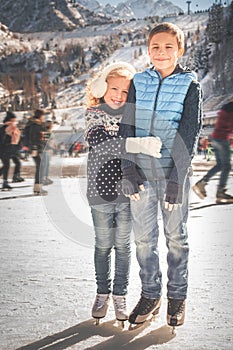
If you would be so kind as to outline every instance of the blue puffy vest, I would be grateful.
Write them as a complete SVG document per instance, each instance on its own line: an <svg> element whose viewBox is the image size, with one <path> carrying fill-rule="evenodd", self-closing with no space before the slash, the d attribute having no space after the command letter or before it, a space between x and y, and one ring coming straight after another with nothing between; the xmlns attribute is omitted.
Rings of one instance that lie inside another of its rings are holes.
<svg viewBox="0 0 233 350"><path fill-rule="evenodd" d="M191 72L183 72L175 73L163 79L158 72L150 68L141 73L137 73L134 77L134 83L136 91L136 112L135 117L136 137L155 136L159 136L162 141L162 151L161 149L162 158L158 159L140 153L136 155L136 163L142 170L148 180L152 180L164 178L168 178L172 168L174 166L171 154L172 149L183 111L184 101L191 83L197 77Z"/></svg>

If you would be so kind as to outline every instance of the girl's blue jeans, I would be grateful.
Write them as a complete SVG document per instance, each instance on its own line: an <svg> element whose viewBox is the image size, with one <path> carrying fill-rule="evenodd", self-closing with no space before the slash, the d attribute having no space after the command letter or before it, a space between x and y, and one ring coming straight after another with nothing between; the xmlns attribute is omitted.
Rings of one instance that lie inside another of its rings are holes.
<svg viewBox="0 0 233 350"><path fill-rule="evenodd" d="M107 294L111 292L115 295L126 295L129 279L130 257L131 253L130 242L130 237L132 226L131 220L130 205L129 203L118 203L114 204L109 203L92 206L91 211L94 225L95 235L95 250L94 257L97 288L97 293L102 294ZM111 254L113 246L115 250L115 265L113 285L112 287L111 272Z"/></svg>
<svg viewBox="0 0 233 350"><path fill-rule="evenodd" d="M168 211L164 206L165 181L153 181L144 183L145 191L140 191L140 201L131 201L131 209L133 221L133 228L135 236L137 258L140 268L140 275L142 286L142 295L146 298L159 298L162 293L162 274L160 269L158 245L159 229L158 215L159 205L161 209L162 224L166 240L167 250L167 294L168 298L181 299L186 299L188 283L188 262L189 248L187 240L187 229L186 224L188 216L188 197L190 186L189 178L187 179L183 195L183 204L176 210Z"/></svg>

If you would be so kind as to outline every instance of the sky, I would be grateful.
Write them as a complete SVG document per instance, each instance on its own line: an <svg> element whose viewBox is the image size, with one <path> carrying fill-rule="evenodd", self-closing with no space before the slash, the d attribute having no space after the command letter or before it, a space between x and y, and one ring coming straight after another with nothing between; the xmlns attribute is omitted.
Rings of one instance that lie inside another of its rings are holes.
<svg viewBox="0 0 233 350"><path fill-rule="evenodd" d="M216 2L215 0L192 0L191 3L190 7L191 11L193 11L207 9L214 3ZM181 8L185 11L187 11L187 5L186 0L168 0L170 1L175 5L179 6ZM98 0L99 2L100 3L104 5L105 4L109 3L113 5L117 5L120 2L125 2L125 0ZM228 0L223 0L222 3L225 1L228 2L226 1ZM218 3L219 1L217 0ZM229 0L228 1L229 3Z"/></svg>

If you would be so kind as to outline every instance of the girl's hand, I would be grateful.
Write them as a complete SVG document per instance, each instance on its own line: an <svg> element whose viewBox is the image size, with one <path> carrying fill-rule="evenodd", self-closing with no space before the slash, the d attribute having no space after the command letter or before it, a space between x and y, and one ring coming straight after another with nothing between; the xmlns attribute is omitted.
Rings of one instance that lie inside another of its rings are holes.
<svg viewBox="0 0 233 350"><path fill-rule="evenodd" d="M136 194L130 195L130 199L134 201L136 201L140 200L140 194L138 193L134 193ZM141 191L145 191L145 188L143 184L139 185L140 192Z"/></svg>

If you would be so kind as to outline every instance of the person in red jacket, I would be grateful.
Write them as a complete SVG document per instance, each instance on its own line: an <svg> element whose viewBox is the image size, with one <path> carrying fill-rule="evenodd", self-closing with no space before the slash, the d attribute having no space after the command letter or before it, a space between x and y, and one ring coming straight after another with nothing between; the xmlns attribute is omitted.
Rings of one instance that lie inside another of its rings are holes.
<svg viewBox="0 0 233 350"><path fill-rule="evenodd" d="M226 186L229 174L231 170L231 153L230 136L233 131L233 97L228 103L224 104L218 113L218 117L215 126L214 130L211 136L211 143L214 150L216 161L216 165L210 169L204 177L195 184L192 188L199 198L204 199L207 195L205 187L210 179L218 172L220 172L219 184L218 184L216 196L216 203L233 203L233 196L229 195L226 191Z"/></svg>
<svg viewBox="0 0 233 350"><path fill-rule="evenodd" d="M10 159L12 159L16 156L21 135L20 131L17 127L16 115L12 111L7 111L6 116L3 121L4 125L0 129L0 159L2 160L3 166L0 170L0 174L3 174L3 181L2 190L11 190L12 188L8 182L8 177L10 165ZM19 165L16 169L18 174Z"/></svg>

